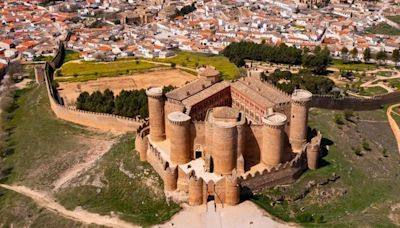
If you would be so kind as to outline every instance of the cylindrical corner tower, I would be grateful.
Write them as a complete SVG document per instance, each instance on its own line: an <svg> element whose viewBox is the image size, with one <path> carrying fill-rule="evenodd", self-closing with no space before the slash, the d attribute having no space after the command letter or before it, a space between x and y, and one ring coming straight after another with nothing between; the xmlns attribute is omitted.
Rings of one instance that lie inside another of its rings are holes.
<svg viewBox="0 0 400 228"><path fill-rule="evenodd" d="M203 202L203 179L201 178L197 179L196 177L191 177L189 180L189 188L188 199L189 205L194 206L201 205Z"/></svg>
<svg viewBox="0 0 400 228"><path fill-rule="evenodd" d="M143 137L142 137L139 135L138 134L135 140L135 146L136 150L139 154L140 160L142 161L146 161L147 159L148 140L147 136Z"/></svg>
<svg viewBox="0 0 400 228"><path fill-rule="evenodd" d="M311 99L313 94L306 90L299 89L294 91L292 95L291 104L291 109L290 130L290 134L289 138L292 148L293 152L297 153L301 152L305 144L307 139L307 135L308 111Z"/></svg>
<svg viewBox="0 0 400 228"><path fill-rule="evenodd" d="M284 127L286 123L287 119L286 115L276 112L264 117L263 120L264 125L263 128L263 142L261 156L261 161L266 165L274 166L282 162L284 157L285 148L284 147Z"/></svg>
<svg viewBox="0 0 400 228"><path fill-rule="evenodd" d="M164 178L164 190L167 191L175 191L177 188L177 178L178 176L177 167L167 167L165 171Z"/></svg>
<svg viewBox="0 0 400 228"><path fill-rule="evenodd" d="M236 151L237 141L237 130L236 125L229 123L223 123L215 122L213 128L213 138L212 157L214 165L214 171L216 174L227 175L231 173L234 168L236 168L236 163L237 155Z"/></svg>
<svg viewBox="0 0 400 228"><path fill-rule="evenodd" d="M170 129L171 136L170 137L170 158L173 163L178 165L187 163L191 160L190 137L190 123L191 117L181 112L173 112L168 114L168 118Z"/></svg>
<svg viewBox="0 0 400 228"><path fill-rule="evenodd" d="M238 178L234 176L228 176L227 178L226 176L225 187L225 204L233 206L234 205L238 204L240 201L240 187L238 183Z"/></svg>
<svg viewBox="0 0 400 228"><path fill-rule="evenodd" d="M318 168L318 162L319 158L320 146L319 144L308 144L307 149L307 160L308 168L312 170L314 170Z"/></svg>
<svg viewBox="0 0 400 228"><path fill-rule="evenodd" d="M164 99L162 89L161 87L151 87L146 90L146 92L148 99L149 118L150 126L150 139L154 141L163 141L165 138L165 128L164 105Z"/></svg>

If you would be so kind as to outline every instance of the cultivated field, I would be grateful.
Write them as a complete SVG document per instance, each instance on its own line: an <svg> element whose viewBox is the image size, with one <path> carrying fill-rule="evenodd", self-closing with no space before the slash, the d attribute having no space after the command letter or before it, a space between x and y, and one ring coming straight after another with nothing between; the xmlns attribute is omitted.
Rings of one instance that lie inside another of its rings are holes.
<svg viewBox="0 0 400 228"><path fill-rule="evenodd" d="M170 85L174 86L179 87L183 85L187 82L196 79L193 75L183 71L175 69L167 70L154 71L141 74L137 74L130 76L110 77L106 77L84 82L68 82L60 83L59 91L60 95L64 98L64 102L68 105L74 105L76 100L80 93L86 91L90 93L97 90L102 91L106 89L111 89L115 94L119 94L121 90L143 89L153 85L167 86Z"/></svg>

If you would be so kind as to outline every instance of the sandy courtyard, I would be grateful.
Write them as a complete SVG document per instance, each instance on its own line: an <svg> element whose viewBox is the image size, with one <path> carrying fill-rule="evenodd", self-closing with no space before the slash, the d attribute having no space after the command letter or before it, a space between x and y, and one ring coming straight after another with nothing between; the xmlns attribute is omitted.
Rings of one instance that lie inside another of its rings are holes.
<svg viewBox="0 0 400 228"><path fill-rule="evenodd" d="M146 88L152 85L166 86L171 85L178 87L182 86L187 82L197 78L191 74L182 71L177 69L172 69L170 70L166 70L154 71L145 73L137 74L130 76L110 77L106 77L95 80L83 82L66 82L60 83L59 90L60 95L63 97L64 101L67 105L74 105L76 100L80 93L86 91L90 93L94 91L98 90L103 92L107 88L112 90L115 95L119 94L121 90L126 90L139 89Z"/></svg>

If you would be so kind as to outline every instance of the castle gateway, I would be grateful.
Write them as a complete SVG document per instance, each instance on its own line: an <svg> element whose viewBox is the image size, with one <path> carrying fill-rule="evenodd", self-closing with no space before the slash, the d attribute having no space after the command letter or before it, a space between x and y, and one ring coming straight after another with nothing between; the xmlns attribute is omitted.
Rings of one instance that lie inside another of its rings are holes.
<svg viewBox="0 0 400 228"><path fill-rule="evenodd" d="M241 193L249 190L255 191L264 187L288 183L294 180L307 168L317 169L321 138L320 133L308 134L307 122L309 105L312 97L310 92L303 90L297 90L290 96L271 85L261 81L257 72L250 71L248 76L231 82L219 80L219 72L209 67L199 70L198 79L164 95L161 87L151 87L147 89L149 112L149 121L138 128L135 144L141 160L149 162L163 179L165 192L169 194L178 193L192 205L204 204L209 200L228 205L235 205L239 203Z"/></svg>

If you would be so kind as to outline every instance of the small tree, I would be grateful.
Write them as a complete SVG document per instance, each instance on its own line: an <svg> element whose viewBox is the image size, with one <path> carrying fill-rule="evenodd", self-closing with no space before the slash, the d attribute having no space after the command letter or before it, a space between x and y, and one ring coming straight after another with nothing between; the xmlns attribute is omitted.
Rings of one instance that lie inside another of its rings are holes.
<svg viewBox="0 0 400 228"><path fill-rule="evenodd" d="M367 62L371 59L372 55L371 57L371 52L370 48L366 48L363 53L364 57L364 60Z"/></svg>
<svg viewBox="0 0 400 228"><path fill-rule="evenodd" d="M171 65L172 68L176 68L176 63L172 62Z"/></svg>
<svg viewBox="0 0 400 228"><path fill-rule="evenodd" d="M341 125L345 124L344 123L344 122L341 115L339 114L335 114L334 119L336 124Z"/></svg>
<svg viewBox="0 0 400 228"><path fill-rule="evenodd" d="M392 60L395 64L396 66L397 64L400 60L400 51L399 49L395 49L392 54Z"/></svg>
<svg viewBox="0 0 400 228"><path fill-rule="evenodd" d="M354 62L357 58L358 52L357 48L354 47L350 52L351 55Z"/></svg>
<svg viewBox="0 0 400 228"><path fill-rule="evenodd" d="M341 55L342 59L344 62L347 61L348 54L349 50L345 47L344 46L341 50Z"/></svg>
<svg viewBox="0 0 400 228"><path fill-rule="evenodd" d="M347 110L344 110L344 116L347 121L351 121L351 117L355 116L354 115L353 111L349 109L345 109Z"/></svg>
<svg viewBox="0 0 400 228"><path fill-rule="evenodd" d="M380 65L383 61L384 64L387 58L387 56L385 52L383 51L379 51L376 56L376 59L379 63Z"/></svg>

